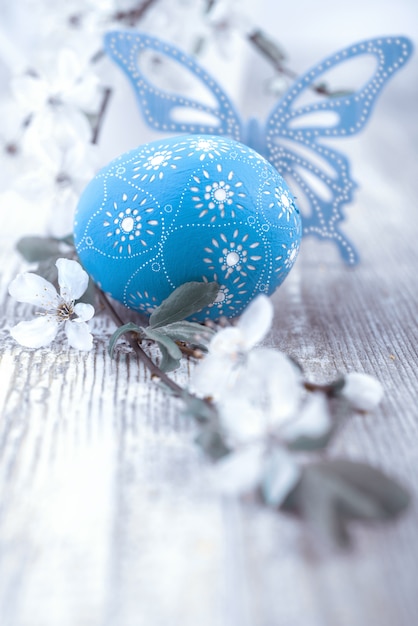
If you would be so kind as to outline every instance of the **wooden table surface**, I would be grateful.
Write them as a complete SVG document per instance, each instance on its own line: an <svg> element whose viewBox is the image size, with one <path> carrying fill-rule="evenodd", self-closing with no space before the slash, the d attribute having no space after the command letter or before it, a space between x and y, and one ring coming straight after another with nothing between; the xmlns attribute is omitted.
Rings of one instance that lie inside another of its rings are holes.
<svg viewBox="0 0 418 626"><path fill-rule="evenodd" d="M13 248L6 208L1 210L0 301L0 619L2 626L370 626L413 626L418 623L418 326L418 214L416 62L385 93L368 130L349 146L356 178L362 183L353 205L347 209L346 231L360 250L361 265L348 270L329 246L307 239L292 274L274 296L275 326L265 342L296 357L315 381L326 381L337 372L364 371L377 376L385 386L385 400L374 414L354 416L332 447L331 454L367 461L401 480L414 494L410 510L393 524L370 527L354 526L354 550L324 554L315 549L315 541L299 521L264 510L250 500L223 499L206 488L207 466L193 442L193 426L178 415L179 404L160 390L124 344L111 361L106 344L113 327L105 315L96 318L94 350L84 355L58 343L39 351L20 348L9 336L10 325L30 317L31 308L17 304L6 294L9 281L25 267ZM186 363L173 377L182 384L187 383L190 365Z"/></svg>

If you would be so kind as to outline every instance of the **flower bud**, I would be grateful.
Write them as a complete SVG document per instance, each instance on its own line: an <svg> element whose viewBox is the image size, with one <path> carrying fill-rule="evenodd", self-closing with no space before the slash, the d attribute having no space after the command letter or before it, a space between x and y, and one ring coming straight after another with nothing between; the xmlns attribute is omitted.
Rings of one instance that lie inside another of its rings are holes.
<svg viewBox="0 0 418 626"><path fill-rule="evenodd" d="M345 379L345 383L341 391L341 395L345 397L354 409L361 411L369 411L375 408L380 402L384 393L383 385L377 379L370 375L362 373L353 372L346 375Z"/></svg>

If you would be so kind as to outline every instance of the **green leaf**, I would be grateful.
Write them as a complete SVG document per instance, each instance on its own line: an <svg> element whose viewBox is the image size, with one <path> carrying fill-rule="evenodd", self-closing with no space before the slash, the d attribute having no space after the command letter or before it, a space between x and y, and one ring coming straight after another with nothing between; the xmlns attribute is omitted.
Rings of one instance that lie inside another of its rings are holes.
<svg viewBox="0 0 418 626"><path fill-rule="evenodd" d="M283 509L299 513L323 539L337 545L346 546L349 542L348 525L351 520L382 521L392 519L406 509L411 499L406 489L380 471L364 463L336 459L306 466L303 470L301 479L282 505Z"/></svg>
<svg viewBox="0 0 418 626"><path fill-rule="evenodd" d="M62 255L63 247L63 241L50 237L27 236L19 240L16 247L18 251L27 262L31 263L45 261L54 257L55 259Z"/></svg>
<svg viewBox="0 0 418 626"><path fill-rule="evenodd" d="M62 254L58 256L54 256L44 261L39 262L37 266L33 272L41 276L56 286L58 286L58 271L55 264L58 258L62 258Z"/></svg>
<svg viewBox="0 0 418 626"><path fill-rule="evenodd" d="M299 409L298 415L287 423L282 426L282 435L287 445L290 450L300 450L308 451L318 449L326 446L331 436L334 426L329 408L329 401L325 394L319 392L308 395L304 403Z"/></svg>
<svg viewBox="0 0 418 626"><path fill-rule="evenodd" d="M178 345L169 337L158 331L160 330L155 330L148 327L144 329L144 333L146 337L156 342L160 345L163 345L173 359L180 360L182 357L182 353Z"/></svg>
<svg viewBox="0 0 418 626"><path fill-rule="evenodd" d="M318 437L314 437L302 435L291 441L287 442L286 446L289 450L294 451L304 451L309 452L325 448L328 444L334 432L332 427L328 432Z"/></svg>
<svg viewBox="0 0 418 626"><path fill-rule="evenodd" d="M179 321L158 328L158 332L167 336L176 341L181 341L185 343L191 344L200 348L205 348L214 334L215 334L215 331L198 323L183 321Z"/></svg>
<svg viewBox="0 0 418 626"><path fill-rule="evenodd" d="M169 337L159 332L159 330L154 330L147 327L144 329L144 333L147 338L157 343L162 355L162 360L159 368L164 372L172 371L179 367L182 356L182 352L176 343Z"/></svg>
<svg viewBox="0 0 418 626"><path fill-rule="evenodd" d="M70 247L75 248L74 239L74 235L71 233L59 239L59 240Z"/></svg>
<svg viewBox="0 0 418 626"><path fill-rule="evenodd" d="M190 417L201 423L218 420L218 414L215 406L208 401L191 395L189 393L185 393L182 397L184 404L184 408L183 415Z"/></svg>
<svg viewBox="0 0 418 626"><path fill-rule="evenodd" d="M218 460L230 453L230 450L224 441L220 432L211 428L205 428L200 432L195 441L200 446L207 456L208 456L213 460Z"/></svg>
<svg viewBox="0 0 418 626"><path fill-rule="evenodd" d="M116 343L121 336L129 332L134 332L141 336L142 338L143 334L143 328L142 328L131 322L121 326L114 332L109 341L108 351L111 358L113 358L114 348Z"/></svg>
<svg viewBox="0 0 418 626"><path fill-rule="evenodd" d="M158 344L162 357L161 362L159 366L160 370L165 373L176 370L180 366L181 360L174 358L162 343Z"/></svg>
<svg viewBox="0 0 418 626"><path fill-rule="evenodd" d="M329 390L330 395L334 396L338 396L338 395L346 384L346 380L344 376L342 375L335 380L329 384L330 392Z"/></svg>
<svg viewBox="0 0 418 626"><path fill-rule="evenodd" d="M293 490L300 479L301 472L299 467L290 455L281 449L275 449L270 454L265 461L262 476L260 487L261 493L264 500L269 506L278 507L284 502L290 492Z"/></svg>
<svg viewBox="0 0 418 626"><path fill-rule="evenodd" d="M214 302L220 286L214 282L210 283L200 282L189 282L182 285L173 291L168 298L163 301L160 306L154 310L149 319L150 327L155 328L168 325L182 320L208 306Z"/></svg>

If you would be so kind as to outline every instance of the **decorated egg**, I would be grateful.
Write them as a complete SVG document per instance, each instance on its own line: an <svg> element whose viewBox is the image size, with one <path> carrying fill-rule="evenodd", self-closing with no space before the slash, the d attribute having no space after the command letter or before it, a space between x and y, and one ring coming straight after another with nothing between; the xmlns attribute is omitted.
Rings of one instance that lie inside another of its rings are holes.
<svg viewBox="0 0 418 626"><path fill-rule="evenodd" d="M288 274L297 256L301 237L301 219L290 190L275 168L255 151L234 140L206 135L186 135L147 143L118 157L100 171L83 192L76 213L74 229L75 245L81 261L95 282L108 294L128 307L149 315L174 289L189 281L217 281L219 289L214 303L193 317L198 321L238 316L258 293L271 294Z"/></svg>

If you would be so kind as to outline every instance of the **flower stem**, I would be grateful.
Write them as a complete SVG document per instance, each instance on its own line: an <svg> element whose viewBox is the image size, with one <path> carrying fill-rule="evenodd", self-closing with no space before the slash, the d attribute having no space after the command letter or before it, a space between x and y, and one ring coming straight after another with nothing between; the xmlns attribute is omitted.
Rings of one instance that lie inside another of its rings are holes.
<svg viewBox="0 0 418 626"><path fill-rule="evenodd" d="M105 114L107 109L112 91L110 88L106 87L104 90L103 97L97 119L96 123L94 127L91 142L95 146L98 142L99 137L104 119Z"/></svg>
<svg viewBox="0 0 418 626"><path fill-rule="evenodd" d="M117 21L123 22L130 26L134 26L142 19L144 15L153 4L155 4L156 0L145 0L137 6L133 8L125 11L117 11L112 17Z"/></svg>
<svg viewBox="0 0 418 626"><path fill-rule="evenodd" d="M178 397L184 398L186 396L193 397L188 392L174 381L157 366L145 352L138 343L136 333L132 332L127 333L127 340L135 352L139 359L151 373L154 376L158 378ZM103 291L97 289L102 303L105 308L109 313L114 321L119 326L125 324Z"/></svg>
<svg viewBox="0 0 418 626"><path fill-rule="evenodd" d="M332 385L326 384L317 384L306 381L303 383L306 390L314 392L317 391L327 394L328 394L333 390Z"/></svg>
<svg viewBox="0 0 418 626"><path fill-rule="evenodd" d="M339 393L343 387L345 383L344 377L340 377L330 383L326 384L320 384L314 383L307 381L304 382L304 386L307 391L315 392L316 391L322 392L328 396L333 396Z"/></svg>

